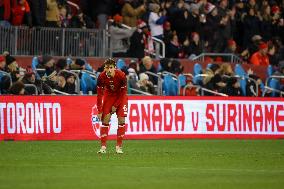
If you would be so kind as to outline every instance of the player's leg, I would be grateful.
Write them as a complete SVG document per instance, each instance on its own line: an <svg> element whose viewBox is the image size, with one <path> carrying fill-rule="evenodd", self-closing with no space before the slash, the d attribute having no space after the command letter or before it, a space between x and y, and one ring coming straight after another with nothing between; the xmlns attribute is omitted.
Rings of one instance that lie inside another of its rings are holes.
<svg viewBox="0 0 284 189"><path fill-rule="evenodd" d="M102 116L102 126L100 128L100 132L101 146L100 151L99 149L98 153L106 153L107 141L108 134L109 130L109 124L111 115L110 113L104 116Z"/></svg>
<svg viewBox="0 0 284 189"><path fill-rule="evenodd" d="M109 100L105 100L103 105L102 122L102 126L100 128L101 146L101 149L97 152L100 153L106 153L107 141L109 129L109 124L111 116L111 108L114 101L113 99L109 98L107 99Z"/></svg>
<svg viewBox="0 0 284 189"><path fill-rule="evenodd" d="M125 118L127 115L127 102L122 104L121 103L121 107L120 105L117 110L118 122L117 137L116 152L119 153L123 153L122 149L122 145L123 139L125 135L125 129L126 131L125 124Z"/></svg>

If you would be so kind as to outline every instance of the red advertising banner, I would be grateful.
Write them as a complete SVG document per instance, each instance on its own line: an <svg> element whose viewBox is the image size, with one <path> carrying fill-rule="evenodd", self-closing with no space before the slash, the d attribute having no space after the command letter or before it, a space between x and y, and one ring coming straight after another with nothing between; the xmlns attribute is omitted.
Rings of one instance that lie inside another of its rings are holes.
<svg viewBox="0 0 284 189"><path fill-rule="evenodd" d="M283 98L252 98L234 97L230 98L222 97L182 97L130 96L128 106L127 128L126 139L148 139L171 138L284 138L284 107ZM0 96L0 140L93 140L99 138L99 131L100 123L97 118L96 103L96 96ZM110 126L110 138L115 138L117 126L117 120L116 115L112 115Z"/></svg>

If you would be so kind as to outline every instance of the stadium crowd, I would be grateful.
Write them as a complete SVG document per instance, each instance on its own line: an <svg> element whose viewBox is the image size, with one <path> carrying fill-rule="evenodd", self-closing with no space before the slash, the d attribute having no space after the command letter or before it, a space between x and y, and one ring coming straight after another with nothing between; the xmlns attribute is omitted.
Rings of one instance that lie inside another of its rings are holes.
<svg viewBox="0 0 284 189"><path fill-rule="evenodd" d="M272 65L273 73L283 76L284 61L284 20L284 0L265 0L261 1L251 0L147 0L106 0L102 1L80 0L69 1L63 0L0 0L0 25L6 27L10 25L20 26L25 25L31 27L57 27L109 29L113 45L113 57L128 57L139 58L134 62L121 68L128 74L130 87L154 94L156 93L155 87L158 83L157 77L144 73L148 71L156 74L164 70L178 76L183 70L178 58L184 58L192 59L202 53L210 52L217 53L228 53L238 55L245 62L256 65L267 66ZM38 63L31 64L30 68L20 69L15 58L7 53L0 57L0 70L10 73L12 81L6 76L1 76L1 94L18 94L29 93L26 89L24 93L25 84L35 84L40 94L51 94L57 91L73 94L80 93L76 88L76 80L85 81L91 86L89 91L95 92L95 76L94 71L87 62L81 59L70 60L60 59L56 61L53 57L45 56L38 58ZM240 90L239 78L231 77L235 75L230 64L225 63L220 66L216 64L209 65L207 69L201 72L207 76L198 81L187 78L186 83L198 84L208 89L230 95L260 96L255 91L251 93ZM154 50L153 37L164 41L166 45L166 58L160 60L160 67L155 67L151 58L147 55ZM247 75L257 81L259 85L263 85L258 76L249 70ZM197 95L200 91L187 89L187 94ZM78 72L68 72L63 70L81 70ZM37 69L44 69L43 74L39 73ZM230 62L225 58L217 61ZM110 17L114 21L108 26ZM130 28L124 27L123 24Z"/></svg>
<svg viewBox="0 0 284 189"><path fill-rule="evenodd" d="M114 19L111 30L114 40L114 56L121 57L129 57L144 58L143 49L153 50L153 45L151 42L151 37L155 37L162 40L166 43L166 56L170 58L191 58L198 55L203 52L224 53L233 53L241 56L244 60L257 65L267 65L271 64L277 66L279 60L283 60L284 53L283 46L284 39L283 0L264 0L260 1L252 0L146 0L106 0L102 1L80 0L0 0L0 20L2 26L11 24L16 26L25 25L32 27L60 27L83 28L106 28L109 17ZM134 29L126 29L121 26L122 23ZM257 52L259 48L266 49L261 52Z"/></svg>

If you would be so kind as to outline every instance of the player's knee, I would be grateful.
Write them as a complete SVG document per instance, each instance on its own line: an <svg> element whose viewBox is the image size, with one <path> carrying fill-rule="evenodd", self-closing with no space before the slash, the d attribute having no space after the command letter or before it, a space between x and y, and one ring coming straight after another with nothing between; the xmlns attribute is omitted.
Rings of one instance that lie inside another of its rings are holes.
<svg viewBox="0 0 284 189"><path fill-rule="evenodd" d="M112 115L108 114L104 116L103 120L103 124L109 124L111 116Z"/></svg>
<svg viewBox="0 0 284 189"><path fill-rule="evenodd" d="M125 118L123 117L118 117L118 124L120 125L124 125L125 123Z"/></svg>

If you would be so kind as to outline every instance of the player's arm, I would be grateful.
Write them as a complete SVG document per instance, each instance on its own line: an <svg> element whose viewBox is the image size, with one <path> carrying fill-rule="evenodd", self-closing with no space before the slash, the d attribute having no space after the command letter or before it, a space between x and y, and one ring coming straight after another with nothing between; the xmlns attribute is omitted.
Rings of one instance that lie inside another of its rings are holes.
<svg viewBox="0 0 284 189"><path fill-rule="evenodd" d="M123 78L121 82L121 86L119 92L119 97L115 103L114 102L114 107L117 108L120 102L125 100L125 99L127 95L127 79L125 75L123 75Z"/></svg>
<svg viewBox="0 0 284 189"><path fill-rule="evenodd" d="M104 89L104 84L102 76L102 74L100 74L99 78L98 76L97 89L97 104L98 114L101 114L102 112L102 101Z"/></svg>

